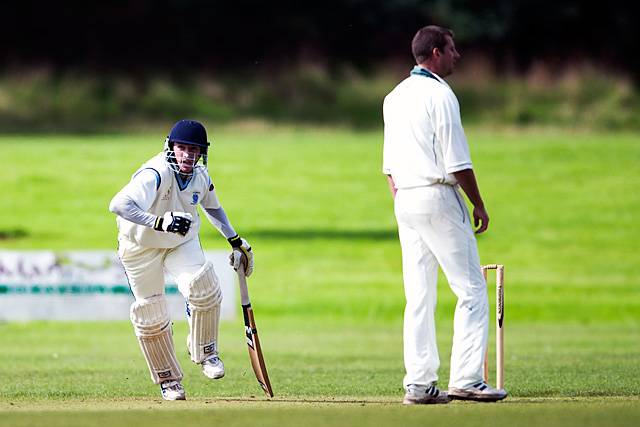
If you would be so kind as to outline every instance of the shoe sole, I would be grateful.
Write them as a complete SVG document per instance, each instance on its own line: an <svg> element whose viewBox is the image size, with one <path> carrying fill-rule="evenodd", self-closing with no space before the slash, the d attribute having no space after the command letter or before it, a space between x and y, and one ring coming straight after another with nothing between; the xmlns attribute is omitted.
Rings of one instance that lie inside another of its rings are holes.
<svg viewBox="0 0 640 427"><path fill-rule="evenodd" d="M222 375L218 376L211 376L204 374L204 373L203 371L203 375L208 378L211 379L220 379L224 377L225 376L224 372Z"/></svg>
<svg viewBox="0 0 640 427"><path fill-rule="evenodd" d="M445 399L447 400L439 399L422 399L424 400L419 399L413 400L415 399L410 399L404 398L402 403L405 405L436 404L447 404L452 400L450 399Z"/></svg>
<svg viewBox="0 0 640 427"><path fill-rule="evenodd" d="M449 392L448 395L451 399L458 400L472 401L485 402L496 402L504 399L508 396L505 395L503 396L487 395L480 395L472 393L468 393L452 394L452 392Z"/></svg>
<svg viewBox="0 0 640 427"><path fill-rule="evenodd" d="M218 375L210 376L206 374L204 369L202 369L202 372L204 376L210 379L220 379L224 377L226 372L223 371L221 375Z"/></svg>
<svg viewBox="0 0 640 427"><path fill-rule="evenodd" d="M164 396L162 396L164 401L182 401L186 400L186 396L179 397L174 399L167 398Z"/></svg>

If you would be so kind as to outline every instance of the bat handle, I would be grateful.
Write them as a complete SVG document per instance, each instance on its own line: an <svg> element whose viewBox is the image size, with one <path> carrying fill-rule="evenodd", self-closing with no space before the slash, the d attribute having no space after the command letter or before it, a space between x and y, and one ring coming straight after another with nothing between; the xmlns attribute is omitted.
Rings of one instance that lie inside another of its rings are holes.
<svg viewBox="0 0 640 427"><path fill-rule="evenodd" d="M249 305L250 301L248 291L248 287L246 278L243 266L236 272L238 273L240 293L241 303L244 306Z"/></svg>

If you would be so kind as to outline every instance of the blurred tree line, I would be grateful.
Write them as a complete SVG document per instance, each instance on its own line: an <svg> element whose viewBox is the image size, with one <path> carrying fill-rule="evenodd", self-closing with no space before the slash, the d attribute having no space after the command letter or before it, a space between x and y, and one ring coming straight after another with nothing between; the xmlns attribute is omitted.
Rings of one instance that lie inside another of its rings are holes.
<svg viewBox="0 0 640 427"><path fill-rule="evenodd" d="M610 0L604 3L566 0L432 0L331 0L319 2L223 0L118 0L106 2L51 2L6 0L3 4L3 23L0 27L3 43L0 59L5 66L20 66L43 63L62 69L80 67L99 72L115 70L173 70L187 72L203 68L226 70L253 68L257 65L286 63L293 60L316 60L332 65L348 62L365 66L382 59L409 53L408 45L415 30L433 22L451 28L456 32L456 40L467 48L479 49L498 63L511 59L523 70L539 57L561 60L585 57L627 70L640 80L640 60L637 49L640 37L637 2Z"/></svg>
<svg viewBox="0 0 640 427"><path fill-rule="evenodd" d="M33 122L36 115L53 123L64 122L65 114L79 114L105 121L129 114L147 117L188 114L210 114L222 118L245 114L298 119L323 118L324 102L352 104L339 114L356 114L355 122L377 121L380 98L396 76L369 84L382 86L378 94L367 96L367 78L383 64L402 66L403 71L411 65L410 40L417 29L431 23L453 28L460 52L490 63L492 75L523 75L542 62L552 71L580 62L594 64L599 72L613 72L627 77L634 88L617 88L622 104L637 105L637 98L628 94L640 84L640 60L638 53L637 3L616 0L600 3L565 0L482 1L464 0L329 0L322 2L279 2L195 0L117 0L106 2L63 1L58 2L4 1L0 56L0 124ZM606 77L594 76L600 86L609 84ZM104 100L100 106L82 104L94 100ZM319 104L306 111L308 99Z"/></svg>

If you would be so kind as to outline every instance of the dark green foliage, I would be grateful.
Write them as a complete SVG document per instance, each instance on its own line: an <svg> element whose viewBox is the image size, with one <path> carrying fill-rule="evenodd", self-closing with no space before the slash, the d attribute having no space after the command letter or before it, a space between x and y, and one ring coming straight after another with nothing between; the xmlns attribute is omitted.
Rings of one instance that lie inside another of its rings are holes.
<svg viewBox="0 0 640 427"><path fill-rule="evenodd" d="M171 122L184 117L193 117L218 123L256 118L283 123L320 124L376 128L382 126L382 102L386 94L404 77L404 73L377 73L361 74L350 68L333 74L321 67L308 65L293 68L281 74L246 76L195 76L189 79L177 79L166 76L139 80L124 76L100 77L75 74L57 75L45 71L0 77L0 132L31 131L112 131L138 123L153 122ZM576 70L573 77L541 82L532 81L528 76L516 76L475 78L473 73L454 74L450 82L459 98L464 123L505 126L549 125L576 128L607 129L640 129L640 95L627 80L587 69Z"/></svg>

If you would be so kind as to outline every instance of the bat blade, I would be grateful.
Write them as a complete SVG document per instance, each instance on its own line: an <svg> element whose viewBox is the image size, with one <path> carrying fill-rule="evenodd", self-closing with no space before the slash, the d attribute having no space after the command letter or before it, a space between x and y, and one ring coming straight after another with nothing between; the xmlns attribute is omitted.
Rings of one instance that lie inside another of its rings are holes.
<svg viewBox="0 0 640 427"><path fill-rule="evenodd" d="M260 344L252 308L250 303L245 305L242 305L245 324L245 330L250 360L257 380L263 390L268 397L272 397L274 396Z"/></svg>

